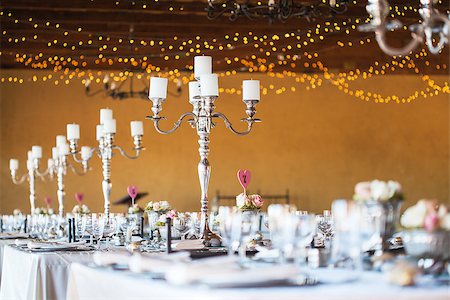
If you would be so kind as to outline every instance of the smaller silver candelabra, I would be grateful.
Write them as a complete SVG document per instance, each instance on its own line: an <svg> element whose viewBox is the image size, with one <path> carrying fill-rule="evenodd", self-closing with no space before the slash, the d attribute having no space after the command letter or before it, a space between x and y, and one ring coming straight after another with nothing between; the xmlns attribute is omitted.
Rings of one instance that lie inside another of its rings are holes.
<svg viewBox="0 0 450 300"><path fill-rule="evenodd" d="M35 181L36 177L43 179L49 174L49 168L43 172L39 171L39 164L42 157L42 148L39 146L33 146L31 151L28 151L27 168L28 172L18 178L17 174L19 167L19 161L16 159L10 159L10 165L11 177L14 184L22 184L27 179L29 183L29 197L31 212L33 215L35 211L36 196Z"/></svg>
<svg viewBox="0 0 450 300"><path fill-rule="evenodd" d="M79 171L68 161L67 156L70 154L69 147L66 142L66 137L61 135L57 135L56 140L57 146L52 148L52 159L48 159L48 166L49 174L50 178L54 178L55 173L57 178L57 191L58 207L59 215L62 216L64 215L65 189L65 183L64 179L67 174L67 170L68 168L74 173L80 176L85 175L89 169L87 164L83 162L83 167L82 171Z"/></svg>
<svg viewBox="0 0 450 300"><path fill-rule="evenodd" d="M128 155L120 146L116 145L114 140L116 131L116 120L112 118L112 110L108 109L100 109L100 123L96 129L96 138L99 145L91 149L90 147L82 147L80 151L78 148L79 132L79 126L76 124L68 124L67 129L67 137L69 141L70 148L70 152L75 161L82 164L84 169L88 169L88 162L93 156L95 153L102 161L103 177L102 188L104 199L104 213L109 219L110 209L110 198L112 186L111 177L111 158L112 160L114 150L116 150L124 157L128 159L137 159L140 155L141 151L146 149L142 147L143 127L143 123L140 121L131 121L131 134L133 139L135 155Z"/></svg>

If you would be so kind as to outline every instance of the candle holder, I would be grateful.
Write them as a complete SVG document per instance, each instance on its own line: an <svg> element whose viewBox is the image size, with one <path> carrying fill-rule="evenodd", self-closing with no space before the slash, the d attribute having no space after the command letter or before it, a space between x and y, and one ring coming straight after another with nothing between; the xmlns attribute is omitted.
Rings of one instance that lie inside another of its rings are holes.
<svg viewBox="0 0 450 300"><path fill-rule="evenodd" d="M110 197L112 188L111 175L111 159L112 159L114 150L116 150L124 157L128 159L136 159L140 156L141 151L146 149L142 145L143 130L142 126L142 122L136 121L132 121L132 134L134 146L132 149L135 151L135 155L128 155L123 148L115 144L114 140L115 136L115 119L102 120L102 111L101 114L101 124L97 126L97 136L98 146L91 149L88 147L82 147L81 152L78 148L78 138L69 138L70 153L75 161L82 164L84 169L88 168L88 162L93 156L95 153L101 159L103 173L102 190L104 198L104 212L108 219L109 218L110 212ZM112 128L103 123L114 121L114 125ZM81 153L81 158L76 156ZM109 117L112 118L112 110ZM138 125L139 129L133 128Z"/></svg>
<svg viewBox="0 0 450 300"><path fill-rule="evenodd" d="M17 185L22 184L27 179L29 183L29 198L31 211L31 215L33 215L35 210L36 194L35 186L35 182L36 176L42 180L49 174L49 168L43 172L39 171L39 165L41 157L33 157L33 156L30 150L28 153L27 168L28 172L19 177L17 175L19 164L18 160L14 159L10 159L10 164L11 178L13 183Z"/></svg>
<svg viewBox="0 0 450 300"><path fill-rule="evenodd" d="M197 81L189 82L190 103L193 107L192 112L186 112L181 115L172 128L166 131L161 129L159 125L160 121L166 119L158 114L162 111L162 104L165 100L165 97L155 97L152 93L152 81L150 85L150 94L149 98L153 103L152 108L153 116L148 116L145 118L152 121L157 132L166 135L176 131L181 125L185 118L191 118L186 121L196 130L199 137L199 149L200 160L198 164L198 172L201 191L201 233L205 244L209 246L214 238L220 242L220 237L211 231L208 224L208 188L210 179L211 169L210 163L208 159L210 138L211 129L215 127L214 119L220 118L224 121L225 125L232 133L242 136L250 133L254 124L262 120L254 118L256 111L256 106L259 102L259 82L253 81L257 83L257 97L254 99L248 99L244 98L243 102L245 102L247 118L240 119L247 124L247 129L243 131L237 131L227 117L222 113L218 112L214 112L215 108L214 104L218 96L218 91L211 93L217 95L209 96L205 96L209 91L202 92L207 89L201 85L201 75L195 75ZM153 78L156 87L157 81L163 78ZM217 76L216 82L211 84L217 84ZM158 84L160 87L165 85ZM161 94L164 96L165 92Z"/></svg>

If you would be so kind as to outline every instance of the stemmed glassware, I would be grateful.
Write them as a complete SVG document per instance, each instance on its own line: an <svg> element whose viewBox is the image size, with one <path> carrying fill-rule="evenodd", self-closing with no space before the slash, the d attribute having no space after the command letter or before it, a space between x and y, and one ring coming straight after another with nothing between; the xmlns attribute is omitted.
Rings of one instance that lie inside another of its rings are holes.
<svg viewBox="0 0 450 300"><path fill-rule="evenodd" d="M97 243L96 250L100 249L100 241L103 236L104 226L105 224L104 219L109 217L103 214L92 214L91 217L91 233Z"/></svg>
<svg viewBox="0 0 450 300"><path fill-rule="evenodd" d="M323 215L318 215L317 218L317 224L318 234L320 234L322 239L323 239L324 245L325 247L329 247L329 245L334 234L333 221L331 211L327 210L323 210Z"/></svg>
<svg viewBox="0 0 450 300"><path fill-rule="evenodd" d="M82 239L84 235L86 230L87 220L88 220L87 215L78 213L78 214L75 215L75 222L76 232L80 240Z"/></svg>
<svg viewBox="0 0 450 300"><path fill-rule="evenodd" d="M110 240L115 233L116 233L118 225L116 218L112 213L109 218L107 216L103 215L103 216L100 222L101 222L101 226L103 227L103 235L106 236L106 246L105 251L108 251L110 247Z"/></svg>
<svg viewBox="0 0 450 300"><path fill-rule="evenodd" d="M222 238L223 243L227 246L228 255L233 255L236 250L238 250L239 244L239 237L235 237L237 231L232 229L234 225L234 228L236 223L234 219L236 214L236 208L231 207L227 206L220 206L218 211L219 225L219 231Z"/></svg>

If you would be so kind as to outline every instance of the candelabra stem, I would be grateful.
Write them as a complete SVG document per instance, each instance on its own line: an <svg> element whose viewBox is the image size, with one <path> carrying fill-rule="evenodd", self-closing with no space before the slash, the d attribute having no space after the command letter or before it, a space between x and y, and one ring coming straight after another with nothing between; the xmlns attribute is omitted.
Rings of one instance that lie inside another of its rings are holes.
<svg viewBox="0 0 450 300"><path fill-rule="evenodd" d="M111 159L107 152L109 152L107 150L106 153L102 153L102 159L103 175L102 188L104 199L104 212L107 218L109 218L110 210L110 196L112 187L111 178L110 180L111 168Z"/></svg>
<svg viewBox="0 0 450 300"><path fill-rule="evenodd" d="M35 187L35 173L33 168L31 166L28 171L29 186L30 192L29 199L30 201L31 213L33 216L35 209L36 196Z"/></svg>
<svg viewBox="0 0 450 300"><path fill-rule="evenodd" d="M198 172L201 190L201 232L205 245L211 245L216 239L216 244L220 244L220 237L213 233L209 228L208 215L208 198L207 194L211 172L211 167L208 160L210 137L210 132L212 125L211 117L214 110L214 102L217 97L205 97L201 102L201 109L198 117L197 126L197 131L199 138L198 142L199 144L199 149L200 161L198 165Z"/></svg>
<svg viewBox="0 0 450 300"><path fill-rule="evenodd" d="M65 192L64 179L65 171L64 173L64 168L61 164L61 166L58 166L57 173L57 184L58 188L57 193L59 209L59 215L62 216L64 215L64 204Z"/></svg>

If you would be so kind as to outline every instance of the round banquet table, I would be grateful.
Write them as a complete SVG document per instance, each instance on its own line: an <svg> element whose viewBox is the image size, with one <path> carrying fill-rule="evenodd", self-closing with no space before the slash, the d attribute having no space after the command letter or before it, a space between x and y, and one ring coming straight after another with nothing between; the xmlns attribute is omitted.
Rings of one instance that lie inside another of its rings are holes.
<svg viewBox="0 0 450 300"><path fill-rule="evenodd" d="M0 288L0 300L54 300L65 299L69 272L69 267L72 262L79 262L86 263L92 261L92 256L93 252L56 252L32 253L21 250L12 245L8 245L4 247L2 274L2 278Z"/></svg>
<svg viewBox="0 0 450 300"><path fill-rule="evenodd" d="M93 268L75 262L71 265L67 293L67 300L136 299L173 299L188 300L192 299L199 300L228 300L232 299L253 300L299 300L339 299L348 300L356 299L375 300L391 299L402 300L448 300L450 295L449 286L439 286L401 287L388 284L381 273L373 272L364 272L359 280L345 283L325 284L320 284L316 286L302 287L274 287L211 289L197 286L187 287L180 287L172 286L160 280L153 280L142 275L134 274L123 271L115 271L105 268Z"/></svg>

